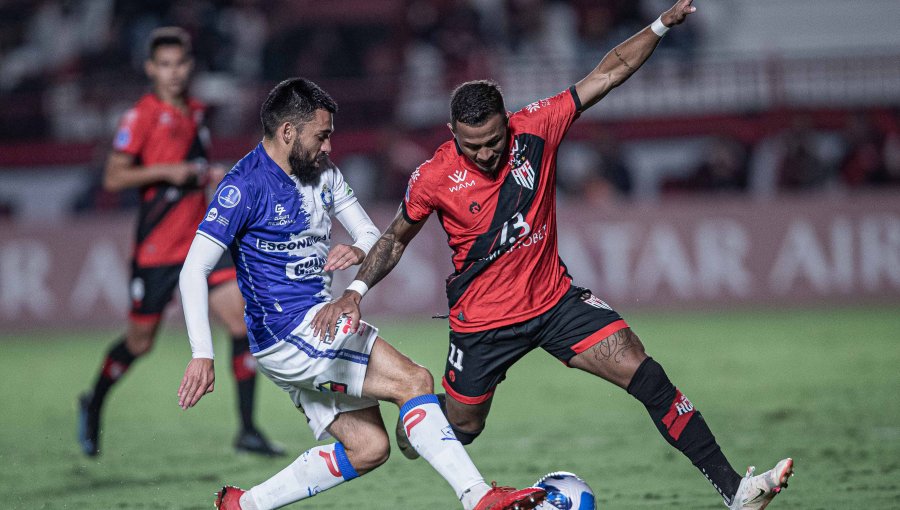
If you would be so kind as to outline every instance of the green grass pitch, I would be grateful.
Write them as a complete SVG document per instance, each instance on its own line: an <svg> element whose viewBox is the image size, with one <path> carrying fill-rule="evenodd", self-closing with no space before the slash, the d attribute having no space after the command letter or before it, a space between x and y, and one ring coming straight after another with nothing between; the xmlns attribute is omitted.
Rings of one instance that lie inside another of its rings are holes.
<svg viewBox="0 0 900 510"><path fill-rule="evenodd" d="M671 379L702 411L730 460L740 472L750 462L766 470L783 456L794 456L797 471L789 489L772 504L771 509L900 509L900 314L896 307L625 315L652 355L664 364ZM275 460L236 455L230 447L236 429L235 400L224 338L218 344L217 389L192 410L182 411L176 406L176 390L190 353L184 332L175 327L164 332L152 354L138 362L107 403L100 458L82 458L75 440L77 394L90 385L103 353L117 333L40 333L0 336L0 431L0 475L3 509L212 509L212 494L223 482L249 487L269 477L314 443L305 421L282 392L264 378L258 386L257 420L272 437L288 446L293 456ZM723 503L706 480L659 436L642 407L619 388L562 365L541 351L532 353L512 369L498 391L486 431L468 450L487 480L524 487L551 470L577 472L595 488L601 509L720 509ZM423 460L408 461L397 452L379 470L290 508L329 509L460 509L449 486ZM446 353L446 322L394 322L371 317L386 339L439 375ZM384 420L392 429L398 409L382 405Z"/></svg>

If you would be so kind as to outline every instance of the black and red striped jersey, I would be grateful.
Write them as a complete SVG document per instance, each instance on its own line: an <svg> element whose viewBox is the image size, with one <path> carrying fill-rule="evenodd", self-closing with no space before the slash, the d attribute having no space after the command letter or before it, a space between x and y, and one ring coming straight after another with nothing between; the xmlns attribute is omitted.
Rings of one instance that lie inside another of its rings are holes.
<svg viewBox="0 0 900 510"><path fill-rule="evenodd" d="M573 121L577 118L580 105L575 89L571 87L555 96L535 102L509 116L508 140L510 153L508 160L493 180L481 172L458 148L454 139L440 146L432 158L415 170L410 178L402 209L406 220L415 223L424 220L435 211L448 237L454 271L446 280L452 330L460 332L470 332L496 328L528 320L550 309L570 287L571 280L558 253L556 206L556 171L558 147Z"/></svg>
<svg viewBox="0 0 900 510"><path fill-rule="evenodd" d="M160 100L155 94L147 93L122 118L113 144L115 150L134 156L136 164L143 166L165 163L206 160L209 140L203 124L204 104L192 99L188 99L186 111ZM143 187L140 191L141 199L134 256L135 262L142 268L183 263L194 236L196 226L203 220L207 203L204 187L196 181L181 186L160 182Z"/></svg>

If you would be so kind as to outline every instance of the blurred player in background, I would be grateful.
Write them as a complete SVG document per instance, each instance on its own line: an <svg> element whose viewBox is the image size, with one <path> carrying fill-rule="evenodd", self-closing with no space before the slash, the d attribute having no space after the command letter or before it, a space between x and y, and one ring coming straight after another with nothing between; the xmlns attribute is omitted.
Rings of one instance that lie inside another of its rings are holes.
<svg viewBox="0 0 900 510"><path fill-rule="evenodd" d="M134 361L150 351L154 343L164 309L170 301L197 225L203 217L207 203L206 190L223 178L224 169L207 161L209 135L203 123L204 106L188 95L187 90L193 63L190 38L183 29L164 26L151 34L145 71L151 81L152 91L144 96L124 115L105 169L104 187L112 191L139 187L141 200L133 258L130 291L132 302L126 333L107 352L93 389L80 397L79 438L83 453L92 457L100 452L101 411L109 391L128 370ZM280 455L284 453L281 447L268 441L254 425L253 416L256 371L255 360L248 350L246 326L243 319L243 301L236 283L233 261L226 255L219 260L215 271L210 276L210 285L214 288L210 299L211 309L227 329L232 339L232 369L236 380L241 429L233 445L238 451L267 455Z"/></svg>
<svg viewBox="0 0 900 510"><path fill-rule="evenodd" d="M743 479L728 462L699 411L669 380L661 365L647 355L640 340L618 313L588 290L575 286L558 254L555 198L557 149L575 118L629 78L650 56L669 27L680 24L695 10L691 0L680 0L652 24L610 51L590 74L569 89L508 115L499 87L489 81L465 82L451 96L451 140L442 145L432 158L413 172L398 215L365 259L357 277L340 299L324 307L312 323L318 336L332 330L337 320L346 314L356 326L360 317L359 304L366 291L390 272L431 213L437 212L453 252L454 273L447 280L451 332L449 354L442 383L446 390L445 411L457 437L467 445L483 431L496 387L505 377L506 371L527 353L539 346L569 366L580 369L616 384L643 403L661 434L702 472L732 509L763 509L786 484L794 466L791 458L780 461L775 468L755 477L751 468ZM405 454L416 455L404 445L403 429L398 427L398 442Z"/></svg>
<svg viewBox="0 0 900 510"><path fill-rule="evenodd" d="M253 510L277 508L314 495L377 468L388 459L389 442L377 400L391 401L398 406L412 446L449 482L466 510L531 509L543 499L544 489L530 488L522 490L488 486L455 437L433 393L433 376L380 338L374 326L343 323L318 342L310 325L316 310L330 299L332 273L360 263L380 234L329 157L336 102L310 80L294 78L281 83L272 90L260 110L264 133L263 141L234 167L222 181L192 243L179 280L192 355L178 392L180 407L189 409L214 388L213 349L207 311L208 277L227 248L237 262L238 281L247 303L250 349L257 358L261 372L289 394L294 404L304 413L317 441L335 437L338 442L311 448L275 476L247 491L226 485L216 496L215 507L227 510ZM336 217L353 238L354 244L330 246L332 217Z"/></svg>

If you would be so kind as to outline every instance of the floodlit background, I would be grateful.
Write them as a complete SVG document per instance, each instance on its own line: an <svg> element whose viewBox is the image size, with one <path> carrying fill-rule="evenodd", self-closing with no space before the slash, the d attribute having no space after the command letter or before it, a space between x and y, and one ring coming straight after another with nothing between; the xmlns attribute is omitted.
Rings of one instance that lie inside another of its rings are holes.
<svg viewBox="0 0 900 510"><path fill-rule="evenodd" d="M670 32L642 70L576 121L558 155L560 254L575 278L654 335L643 340L669 354L667 369L678 373L681 355L696 360L695 393L721 378L746 377L735 389L750 388L761 374L775 379L811 360L811 353L826 356L829 377L842 373L846 381L816 380L827 370L804 365L809 394L784 395L782 386L745 406L772 405L761 427L812 430L836 407L848 423L807 451L822 471L816 483L827 483L825 464L842 463L848 441L873 453L857 458L861 478L867 465L886 480L867 509L897 505L896 461L882 461L877 452L900 452L900 406L895 397L856 404L873 388L898 388L897 371L873 369L865 360L896 366L900 331L900 102L900 4L895 0L697 0L698 13ZM269 89L288 76L307 76L339 102L332 156L380 227L386 226L402 198L409 174L448 138L448 93L463 80L490 78L500 83L512 112L577 83L612 48L671 6L666 0L221 0L217 1L7 0L0 2L0 347L4 385L30 391L43 384L55 389L37 400L0 394L35 422L6 418L12 469L1 473L0 486L17 487L42 455L72 463L61 474L72 490L85 480L91 488L79 493L85 508L173 508L173 502L144 507L130 499L136 493L166 494L167 476L125 476L133 466L80 460L74 438L74 396L91 381L102 351L123 326L128 307L129 257L138 195L103 191L99 182L118 118L148 88L142 71L147 36L157 26L178 24L192 33L196 60L192 94L208 104L214 159L230 167L261 139L257 110ZM445 237L433 217L392 274L367 297L363 312L389 336L393 332L437 374L442 369L447 325L426 319L446 310L443 280L450 270ZM172 392L188 352L178 305L173 307L159 353L141 362L140 371L166 363L166 380L126 381L121 391ZM610 493L611 465L590 473L597 460L574 449L576 467L604 492L609 508L674 507L673 500L643 494L647 479ZM281 421L285 401L270 384L260 388L274 422L296 420L281 436L300 451L312 443L293 411ZM178 489L188 496L233 476L231 454L223 449L210 455L219 470ZM776 461L781 450L745 460L766 437L726 433L744 463ZM18 493L23 508L67 508L40 485ZM565 466L511 461L502 464L516 483ZM255 484L281 465L244 464L235 481ZM785 508L838 508L810 492L806 503L784 499ZM720 422L738 422L744 406L705 398L724 409ZM637 408L626 411L650 443L660 442ZM54 446L17 440L35 428ZM717 324L711 341L694 335L707 321ZM863 432L849 429L878 415L884 420ZM222 420L231 420L230 401L220 396ZM134 456L160 450L156 442L133 449ZM186 427L207 427L202 408ZM172 422L151 412L138 423ZM481 441L505 444L501 429ZM356 271L336 276L339 291ZM431 350L415 351L414 342L428 342ZM668 344L669 333L680 339L679 350ZM851 327L841 317L866 318ZM823 441L833 449L811 453ZM832 391L833 399L808 400ZM866 344L864 359L853 343ZM225 374L220 391L231 391ZM696 492L709 496L700 479ZM740 364L726 356L740 351ZM763 351L745 351L757 341ZM523 447L515 441L497 450Z"/></svg>

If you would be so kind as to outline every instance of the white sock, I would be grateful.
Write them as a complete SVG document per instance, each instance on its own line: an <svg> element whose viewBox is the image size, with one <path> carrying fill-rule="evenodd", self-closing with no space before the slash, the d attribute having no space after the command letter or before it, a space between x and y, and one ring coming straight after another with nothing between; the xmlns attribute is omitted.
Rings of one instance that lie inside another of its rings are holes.
<svg viewBox="0 0 900 510"><path fill-rule="evenodd" d="M247 510L271 510L310 497L357 477L358 475L350 463L341 442L329 445L318 446L306 451L291 464L271 478L247 491L241 498L241 505ZM248 504L244 506L245 498Z"/></svg>
<svg viewBox="0 0 900 510"><path fill-rule="evenodd" d="M451 486L467 510L471 510L489 489L483 478L469 457L462 444L458 441L440 407L436 395L430 394L413 398L401 407L400 416L412 446Z"/></svg>

